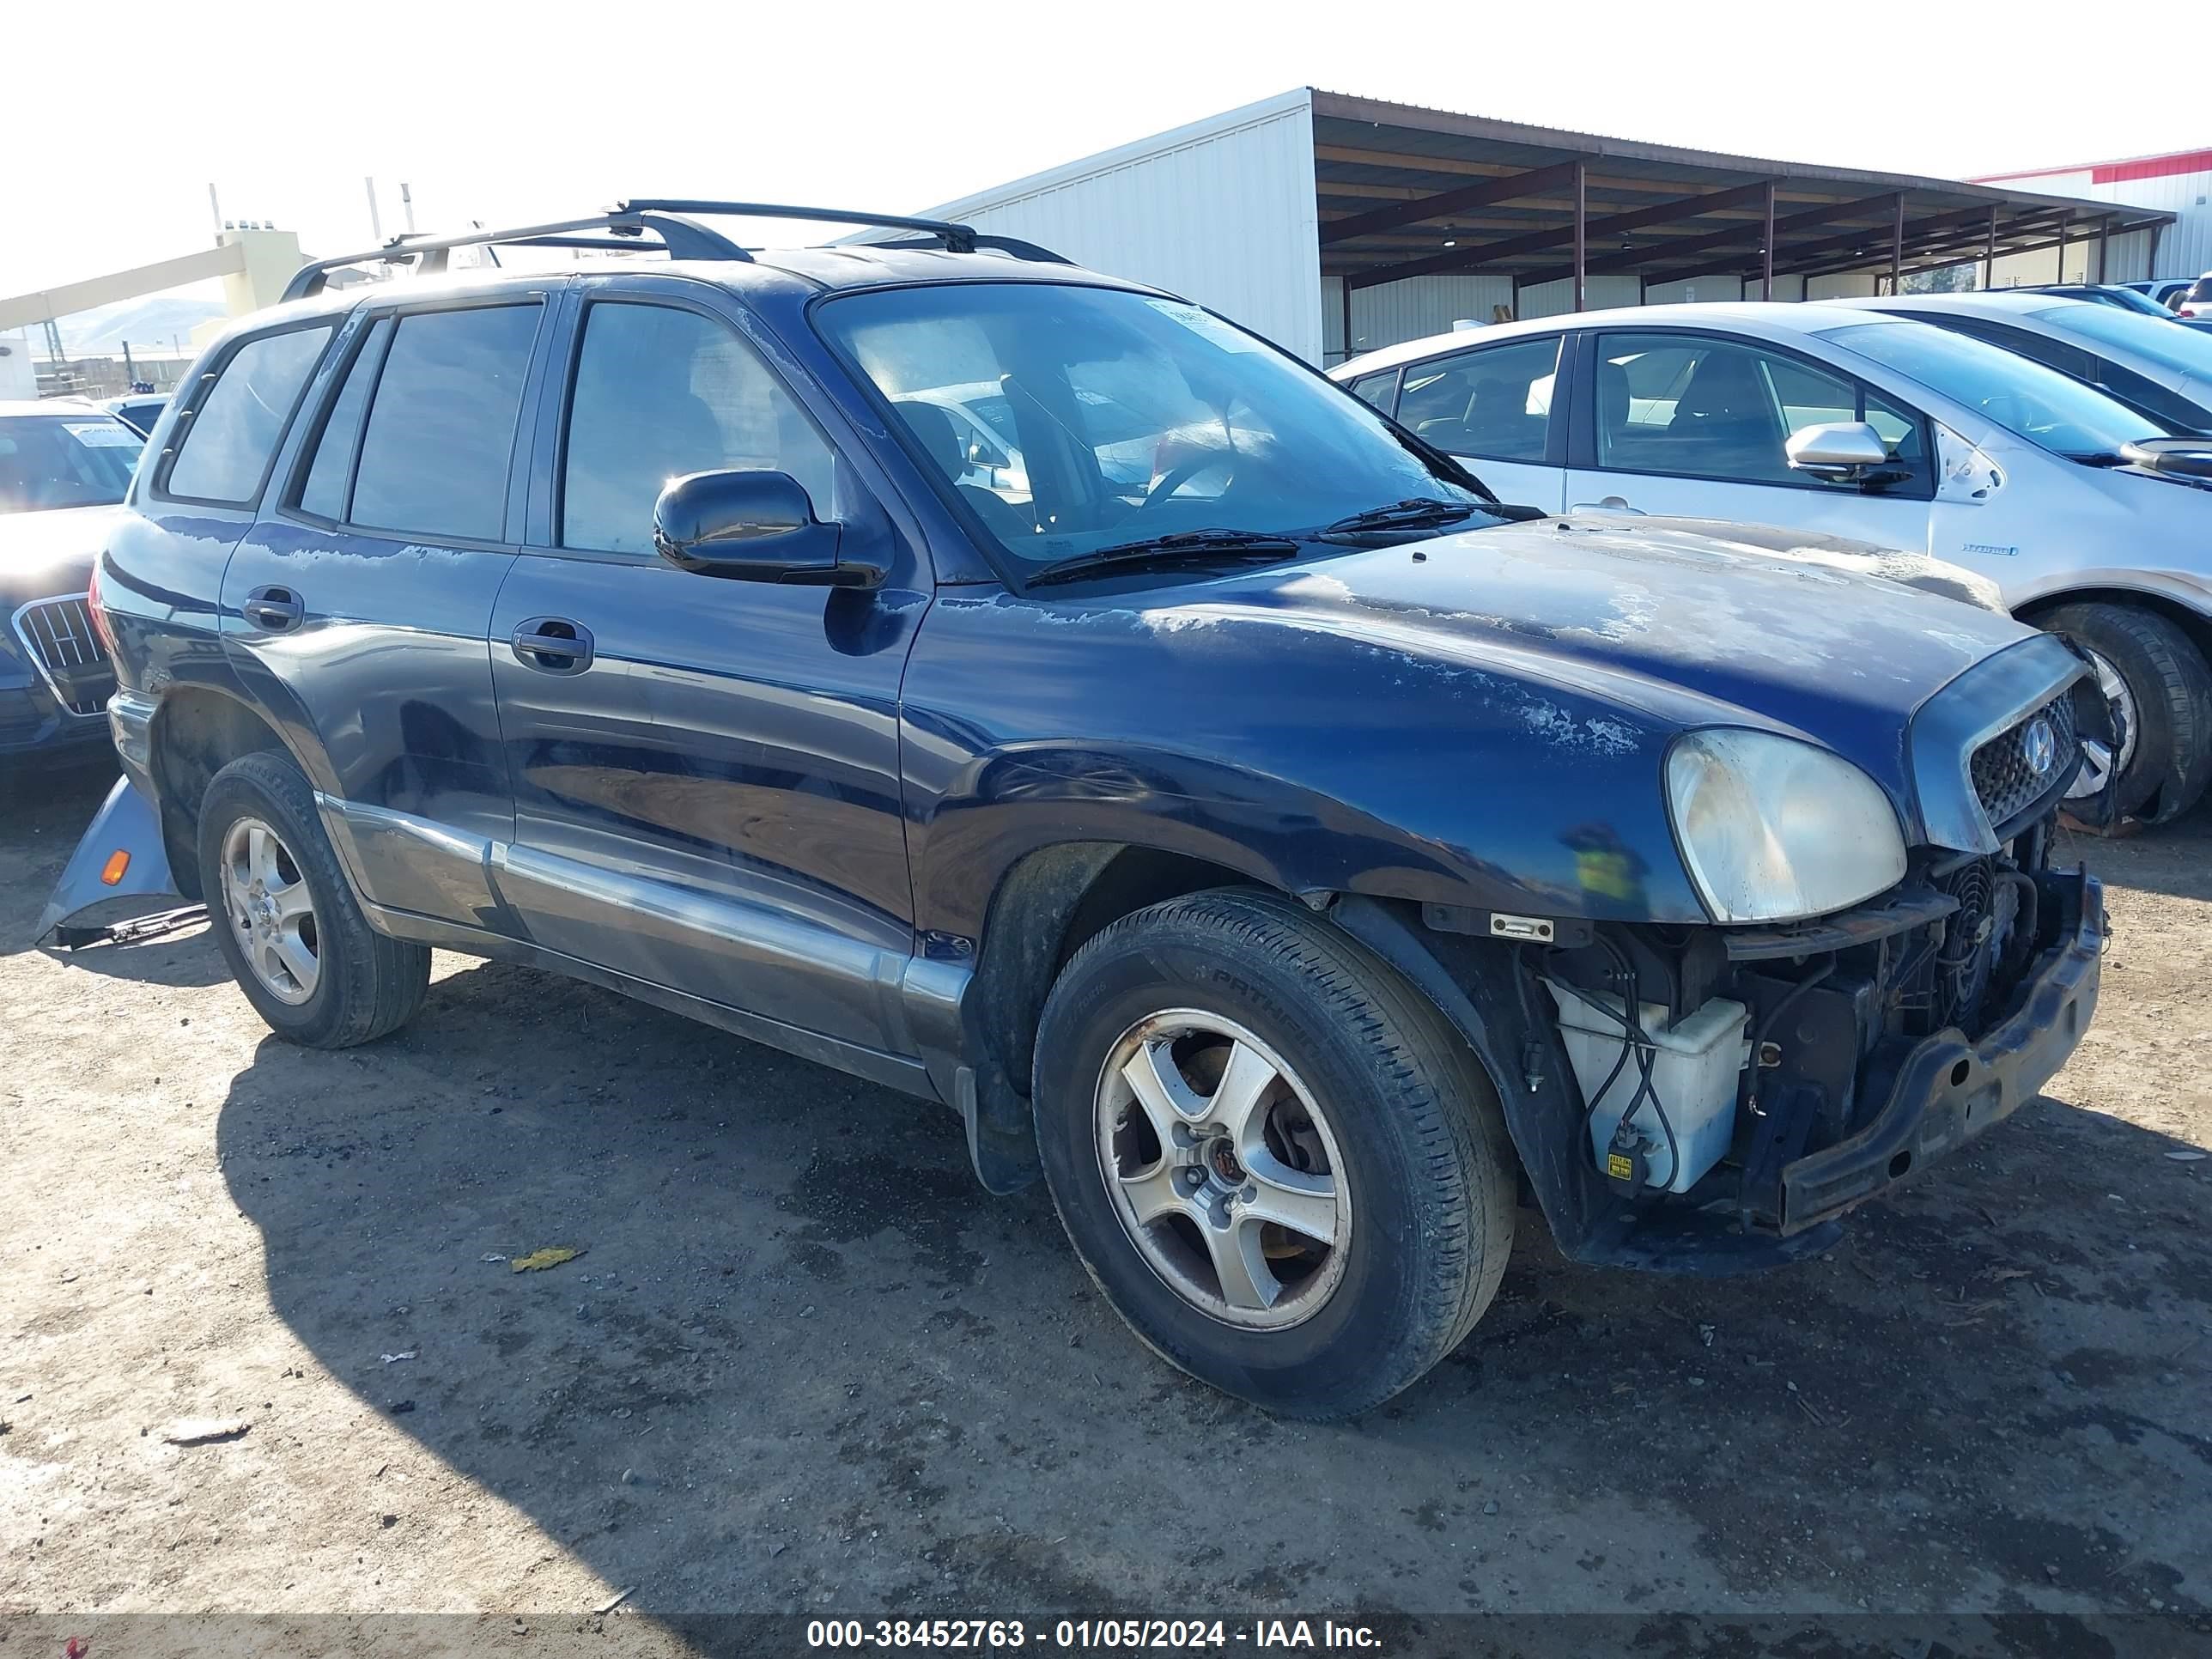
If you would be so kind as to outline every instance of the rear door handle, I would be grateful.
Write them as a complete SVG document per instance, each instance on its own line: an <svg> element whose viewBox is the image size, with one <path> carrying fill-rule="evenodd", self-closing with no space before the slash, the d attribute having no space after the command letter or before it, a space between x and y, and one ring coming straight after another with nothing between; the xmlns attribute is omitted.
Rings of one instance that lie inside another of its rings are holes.
<svg viewBox="0 0 2212 1659"><path fill-rule="evenodd" d="M1573 512L1605 511L1644 516L1643 510L1632 507L1625 498L1618 495L1608 495L1594 503L1575 503L1569 510Z"/></svg>
<svg viewBox="0 0 2212 1659"><path fill-rule="evenodd" d="M514 653L523 665L540 672L556 674L574 674L584 671L592 659L593 642L590 632L576 623L559 617L540 617L528 619L518 625L510 639Z"/></svg>
<svg viewBox="0 0 2212 1659"><path fill-rule="evenodd" d="M267 632L284 632L298 626L304 618L304 605L294 591L282 586L264 586L251 590L241 609L245 620Z"/></svg>

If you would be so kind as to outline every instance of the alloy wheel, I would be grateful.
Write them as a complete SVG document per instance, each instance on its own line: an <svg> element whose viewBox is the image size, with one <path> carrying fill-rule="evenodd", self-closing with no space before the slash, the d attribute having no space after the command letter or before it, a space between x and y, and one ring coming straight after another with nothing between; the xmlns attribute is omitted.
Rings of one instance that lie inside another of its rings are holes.
<svg viewBox="0 0 2212 1659"><path fill-rule="evenodd" d="M247 817L234 822L225 837L221 864L226 913L246 961L261 986L281 1001L296 1006L312 997L320 977L319 932L309 889L296 859L275 830L261 819Z"/></svg>
<svg viewBox="0 0 2212 1659"><path fill-rule="evenodd" d="M2091 799L2101 793L2112 775L2124 772L2135 752L2138 732L2136 707L2133 694L2117 668L2103 654L2084 646L2122 737L2117 757L2111 744L2097 737L2082 738L2083 764L2065 798L2069 800Z"/></svg>
<svg viewBox="0 0 2212 1659"><path fill-rule="evenodd" d="M1214 1318L1241 1327L1273 1329L1293 1325L1316 1313L1343 1277L1352 1225L1351 1197L1337 1144L1319 1104L1284 1060L1249 1030L1219 1015L1182 1008L1157 1013L1133 1025L1111 1048L1097 1083L1095 1127L1100 1170L1122 1227L1156 1275L1186 1301Z"/></svg>

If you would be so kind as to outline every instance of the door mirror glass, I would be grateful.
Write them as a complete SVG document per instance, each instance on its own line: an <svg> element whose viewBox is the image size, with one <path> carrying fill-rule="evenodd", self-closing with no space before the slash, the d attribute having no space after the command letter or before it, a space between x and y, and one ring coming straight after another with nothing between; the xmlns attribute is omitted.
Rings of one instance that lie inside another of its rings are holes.
<svg viewBox="0 0 2212 1659"><path fill-rule="evenodd" d="M653 540L660 556L688 571L741 580L829 586L872 586L881 580L881 571L839 560L840 526L817 520L808 491L787 472L759 470L717 470L693 473L672 480L660 492L653 510Z"/></svg>
<svg viewBox="0 0 2212 1659"><path fill-rule="evenodd" d="M1841 481L1887 465L1891 458L1878 433L1866 422L1839 422L1809 425L1790 435L1785 445L1788 464L1792 469L1823 479Z"/></svg>

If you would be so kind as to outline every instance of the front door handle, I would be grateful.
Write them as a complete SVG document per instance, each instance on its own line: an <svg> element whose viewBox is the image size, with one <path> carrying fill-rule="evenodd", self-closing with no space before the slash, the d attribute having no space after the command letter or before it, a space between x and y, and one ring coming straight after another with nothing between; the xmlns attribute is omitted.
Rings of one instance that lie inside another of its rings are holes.
<svg viewBox="0 0 2212 1659"><path fill-rule="evenodd" d="M292 590L280 586L265 586L252 589L240 610L246 620L265 632L284 632L298 626L304 618L304 604Z"/></svg>
<svg viewBox="0 0 2212 1659"><path fill-rule="evenodd" d="M1644 516L1643 510L1632 507L1625 498L1618 495L1608 495L1594 503L1576 503L1569 510L1573 512L1607 511Z"/></svg>
<svg viewBox="0 0 2212 1659"><path fill-rule="evenodd" d="M564 618L541 617L526 620L514 629L510 641L514 655L523 665L540 672L556 674L574 674L584 671L592 659L593 644L590 632L579 624Z"/></svg>

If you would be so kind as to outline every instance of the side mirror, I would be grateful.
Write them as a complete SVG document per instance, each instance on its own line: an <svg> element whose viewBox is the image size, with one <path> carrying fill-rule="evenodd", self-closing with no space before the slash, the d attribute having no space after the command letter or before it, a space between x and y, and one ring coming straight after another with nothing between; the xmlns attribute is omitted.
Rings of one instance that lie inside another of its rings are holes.
<svg viewBox="0 0 2212 1659"><path fill-rule="evenodd" d="M690 474L672 480L661 490L653 511L653 540L659 556L688 571L738 580L821 586L872 586L882 581L884 572L873 566L840 559L841 527L816 520L808 492L787 473L758 470L722 470Z"/></svg>
<svg viewBox="0 0 2212 1659"><path fill-rule="evenodd" d="M1891 459L1878 433L1865 422L1814 424L1797 431L1786 441L1785 453L1790 468L1829 482L1849 482L1870 471L1888 465Z"/></svg>

